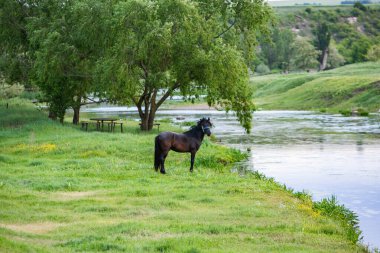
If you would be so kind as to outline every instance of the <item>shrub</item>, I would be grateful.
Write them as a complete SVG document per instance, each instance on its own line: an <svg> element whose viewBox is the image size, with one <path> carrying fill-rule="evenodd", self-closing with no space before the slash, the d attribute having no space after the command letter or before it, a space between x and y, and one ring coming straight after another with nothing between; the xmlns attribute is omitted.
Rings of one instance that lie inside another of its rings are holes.
<svg viewBox="0 0 380 253"><path fill-rule="evenodd" d="M346 109L342 109L338 111L340 112L339 113L346 117L351 116L351 110Z"/></svg>
<svg viewBox="0 0 380 253"><path fill-rule="evenodd" d="M256 67L255 72L262 75L264 74L268 74L270 71L269 67L266 65L262 63L261 63Z"/></svg>
<svg viewBox="0 0 380 253"><path fill-rule="evenodd" d="M343 205L340 205L337 200L336 196L332 195L331 198L325 198L318 202L314 202L313 207L316 210L320 211L322 215L325 215L333 218L341 222L346 229L346 235L349 240L355 244L362 239L362 232L359 227L359 220L357 214L347 208Z"/></svg>
<svg viewBox="0 0 380 253"><path fill-rule="evenodd" d="M345 59L344 58L338 51L335 46L335 43L331 43L329 49L329 53L327 61L327 68L330 69L336 68L343 65L345 63Z"/></svg>
<svg viewBox="0 0 380 253"><path fill-rule="evenodd" d="M366 58L370 61L380 61L380 45L374 45L370 47L367 53Z"/></svg>
<svg viewBox="0 0 380 253"><path fill-rule="evenodd" d="M353 7L359 9L363 11L366 11L367 9L361 2L357 1L357 3L356 1Z"/></svg>
<svg viewBox="0 0 380 253"><path fill-rule="evenodd" d="M368 116L369 114L369 112L362 108L359 108L357 111L358 116Z"/></svg>
<svg viewBox="0 0 380 253"><path fill-rule="evenodd" d="M11 98L16 97L21 95L24 90L24 87L21 85L16 84L12 85L2 84L0 87L0 97L3 98Z"/></svg>

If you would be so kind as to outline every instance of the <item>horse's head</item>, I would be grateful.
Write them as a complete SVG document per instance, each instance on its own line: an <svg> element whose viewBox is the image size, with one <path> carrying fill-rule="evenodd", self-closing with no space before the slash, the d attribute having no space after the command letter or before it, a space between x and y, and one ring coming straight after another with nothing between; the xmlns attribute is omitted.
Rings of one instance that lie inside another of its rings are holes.
<svg viewBox="0 0 380 253"><path fill-rule="evenodd" d="M212 124L210 121L210 118L206 119L207 118L203 118L199 121L198 122L198 126L200 126L204 134L207 134L205 135L210 136L211 134L211 130L210 130L213 125Z"/></svg>

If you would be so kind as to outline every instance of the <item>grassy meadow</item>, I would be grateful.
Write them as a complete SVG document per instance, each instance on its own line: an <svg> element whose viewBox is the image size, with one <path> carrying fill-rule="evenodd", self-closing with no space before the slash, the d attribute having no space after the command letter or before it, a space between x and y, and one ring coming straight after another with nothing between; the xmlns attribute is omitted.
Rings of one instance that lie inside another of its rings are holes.
<svg viewBox="0 0 380 253"><path fill-rule="evenodd" d="M61 125L47 119L46 115L23 100L8 100L10 108L6 109L4 100L0 105L0 252L243 252L363 252L363 248L351 242L349 232L342 222L331 218L314 209L310 199L298 198L282 186L255 173L231 173L232 164L245 158L246 154L212 143L209 139L205 140L196 158L194 173L189 173L190 156L186 154L170 153L167 160L167 175L157 174L153 168L153 140L157 132L141 133L136 122L126 122L125 133L112 133L92 131L86 132L71 124ZM162 123L161 130L180 130L168 124Z"/></svg>
<svg viewBox="0 0 380 253"><path fill-rule="evenodd" d="M256 76L251 78L251 83L255 96L255 102L259 108L268 109L314 110L327 109L333 111L346 110L350 110L358 108L362 108L372 112L380 110L380 62L369 62L349 65L327 71L311 73L272 74L274 75Z"/></svg>

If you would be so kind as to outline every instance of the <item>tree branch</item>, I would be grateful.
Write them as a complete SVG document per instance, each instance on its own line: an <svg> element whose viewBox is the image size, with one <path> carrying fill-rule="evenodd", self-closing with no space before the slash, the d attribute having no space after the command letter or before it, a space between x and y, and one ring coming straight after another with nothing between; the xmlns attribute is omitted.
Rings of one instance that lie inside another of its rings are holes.
<svg viewBox="0 0 380 253"><path fill-rule="evenodd" d="M156 98L158 90L156 89L154 89L151 100L150 108L151 114L154 110L155 113L157 107L156 106Z"/></svg>
<svg viewBox="0 0 380 253"><path fill-rule="evenodd" d="M142 60L140 63L140 65L143 70L145 75L145 80L148 76L148 71L144 63L143 62Z"/></svg>
<svg viewBox="0 0 380 253"><path fill-rule="evenodd" d="M235 17L234 21L229 25L231 26L228 26L226 30L222 31L220 34L213 38L215 39L219 38L231 29L237 22L237 17L239 13L243 10L244 6L244 4L238 4L238 6L236 6L235 13Z"/></svg>
<svg viewBox="0 0 380 253"><path fill-rule="evenodd" d="M139 107L139 101L137 101L137 99L135 97L131 96L132 101L133 101L137 108L139 113L140 118L142 118L143 114L143 112L141 108L141 104Z"/></svg>
<svg viewBox="0 0 380 253"><path fill-rule="evenodd" d="M84 97L84 100L88 100L92 102L83 102L79 105L84 106L82 105L96 104L105 102L109 102L109 100L107 99L103 99L96 101L90 98L86 97Z"/></svg>
<svg viewBox="0 0 380 253"><path fill-rule="evenodd" d="M172 93L175 89L179 88L181 84L180 83L176 83L172 86L174 87L169 88L168 90L158 102L156 108L157 110L161 105Z"/></svg>
<svg viewBox="0 0 380 253"><path fill-rule="evenodd" d="M227 29L223 31L218 35L215 37L213 38L215 39L219 38L231 29L236 23L237 22L236 19L229 25L231 26L227 27Z"/></svg>

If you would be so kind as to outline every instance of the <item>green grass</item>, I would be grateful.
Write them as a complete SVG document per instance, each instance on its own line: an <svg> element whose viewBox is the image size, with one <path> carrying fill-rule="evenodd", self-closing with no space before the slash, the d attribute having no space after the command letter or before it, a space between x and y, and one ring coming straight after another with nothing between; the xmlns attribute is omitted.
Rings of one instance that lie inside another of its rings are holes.
<svg viewBox="0 0 380 253"><path fill-rule="evenodd" d="M259 108L268 109L316 110L323 108L328 108L333 111L346 110L351 110L357 108L363 108L369 111L376 111L380 109L380 62L375 63L370 62L366 63L354 64L327 71L314 73L294 73L286 75L282 74L271 75L255 77L251 79L252 86L255 91L255 101Z"/></svg>
<svg viewBox="0 0 380 253"><path fill-rule="evenodd" d="M313 208L313 204L293 194L282 186L256 173L239 174L230 172L234 163L247 157L238 151L214 144L206 139L197 155L194 173L189 173L189 154L170 153L167 160L167 175L157 174L153 168L153 140L156 133L140 133L136 122L126 122L125 133L86 132L68 124L64 126L46 119L46 115L21 100L11 100L9 109L5 109L4 102L0 102L0 237L0 252L242 252L361 252L365 250L350 241L347 228L338 220L325 215ZM179 130L163 122L161 130Z"/></svg>

